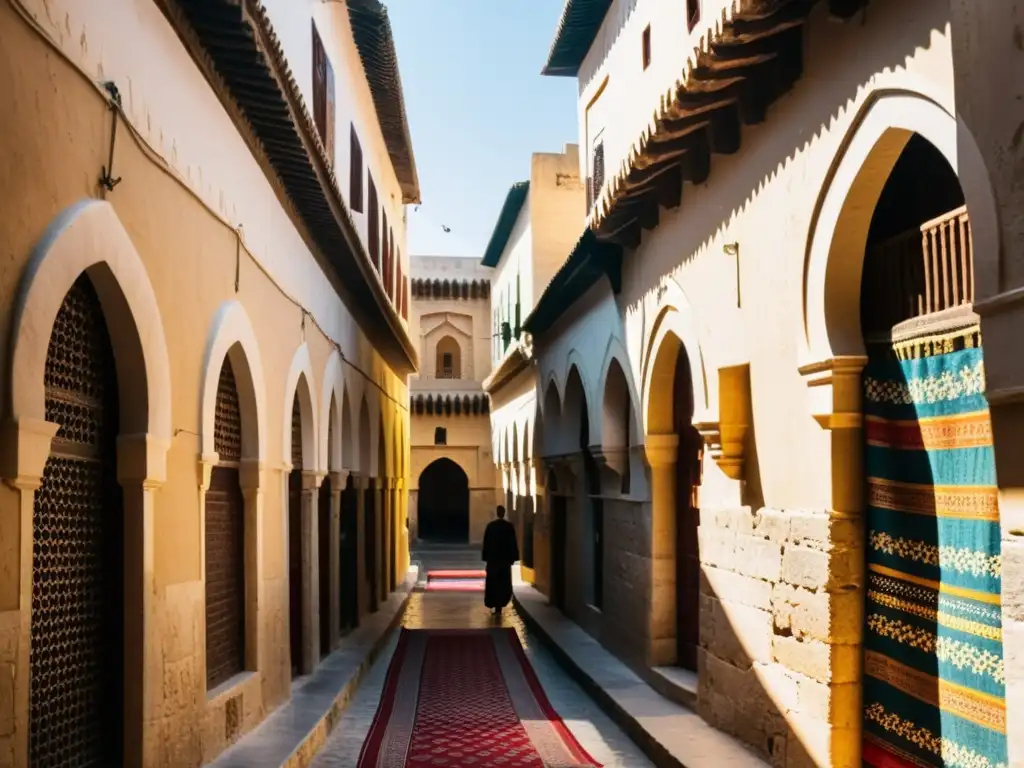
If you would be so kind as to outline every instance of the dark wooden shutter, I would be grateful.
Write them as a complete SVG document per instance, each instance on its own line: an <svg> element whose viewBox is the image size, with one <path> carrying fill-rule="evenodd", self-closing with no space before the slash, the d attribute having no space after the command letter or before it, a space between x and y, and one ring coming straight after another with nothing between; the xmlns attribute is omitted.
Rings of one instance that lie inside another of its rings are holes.
<svg viewBox="0 0 1024 768"><path fill-rule="evenodd" d="M380 272L379 229L379 212L376 187L371 176L368 173L368 232L367 241L368 253L375 268Z"/></svg>
<svg viewBox="0 0 1024 768"><path fill-rule="evenodd" d="M381 273L386 295L390 295L391 292L389 287L390 269L389 257L390 237L387 214L386 210L382 209L381 216L381 229L382 235L381 256L382 268Z"/></svg>
<svg viewBox="0 0 1024 768"><path fill-rule="evenodd" d="M205 522L207 687L211 690L244 669L244 503L240 488L238 464L241 458L242 439L240 410L236 384L230 360L224 359L219 380L215 414L214 443L220 464L212 471L210 486L206 494L206 515Z"/></svg>
<svg viewBox="0 0 1024 768"><path fill-rule="evenodd" d="M312 26L313 84L313 103L314 121L331 163L334 163L334 74L320 36L313 21Z"/></svg>
<svg viewBox="0 0 1024 768"><path fill-rule="evenodd" d="M596 203L599 198L605 179L604 147L602 141L595 145L593 152L593 180L592 203Z"/></svg>
<svg viewBox="0 0 1024 768"><path fill-rule="evenodd" d="M123 702L123 499L117 479L116 443L119 407L115 359L100 301L88 277L82 274L72 286L57 313L50 336L44 375L46 421L60 425L43 470L42 484L35 493L32 518L32 566L29 677L28 764L33 766L122 765Z"/></svg>
<svg viewBox="0 0 1024 768"><path fill-rule="evenodd" d="M350 124L350 205L353 211L362 213L364 209L363 196L363 160L361 147L354 124Z"/></svg>

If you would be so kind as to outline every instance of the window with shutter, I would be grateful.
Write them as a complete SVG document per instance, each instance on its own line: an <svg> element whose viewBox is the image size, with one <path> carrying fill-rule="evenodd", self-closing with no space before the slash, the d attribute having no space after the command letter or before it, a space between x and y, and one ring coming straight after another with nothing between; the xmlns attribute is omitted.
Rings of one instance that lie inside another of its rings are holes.
<svg viewBox="0 0 1024 768"><path fill-rule="evenodd" d="M367 245L370 258L376 270L380 273L380 259L379 240L380 236L379 219L379 209L376 189L372 177L368 175L368 236Z"/></svg>
<svg viewBox="0 0 1024 768"><path fill-rule="evenodd" d="M390 243L390 235L386 210L382 208L381 219L381 262L382 266L381 271L382 281L386 295L390 295L389 283L390 277L390 266L388 258Z"/></svg>
<svg viewBox="0 0 1024 768"><path fill-rule="evenodd" d="M351 209L356 212L363 212L364 208L363 199L363 160L361 147L354 124L350 124L350 184L349 201Z"/></svg>
<svg viewBox="0 0 1024 768"><path fill-rule="evenodd" d="M314 21L312 27L313 83L313 103L314 121L330 162L334 163L334 120L335 104L333 71Z"/></svg>

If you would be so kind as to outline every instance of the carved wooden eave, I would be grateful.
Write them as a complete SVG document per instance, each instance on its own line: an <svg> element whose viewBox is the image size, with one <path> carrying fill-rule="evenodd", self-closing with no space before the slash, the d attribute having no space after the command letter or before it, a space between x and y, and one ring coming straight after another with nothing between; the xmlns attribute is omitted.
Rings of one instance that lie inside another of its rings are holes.
<svg viewBox="0 0 1024 768"><path fill-rule="evenodd" d="M632 145L618 170L607 178L590 213L587 224L602 238L630 248L638 246L642 230L658 226L660 208L673 209L682 204L684 180L700 185L709 179L712 154L734 154L740 149L742 126L763 123L769 106L791 88L803 73L803 34L811 9L820 0L737 0L720 21L701 38L680 79L662 97L652 120ZM847 20L868 4L866 0L828 0L831 14Z"/></svg>
<svg viewBox="0 0 1024 768"><path fill-rule="evenodd" d="M521 338L514 341L499 363L482 383L483 390L493 397L498 391L532 364L532 346L529 342L529 334L524 334Z"/></svg>

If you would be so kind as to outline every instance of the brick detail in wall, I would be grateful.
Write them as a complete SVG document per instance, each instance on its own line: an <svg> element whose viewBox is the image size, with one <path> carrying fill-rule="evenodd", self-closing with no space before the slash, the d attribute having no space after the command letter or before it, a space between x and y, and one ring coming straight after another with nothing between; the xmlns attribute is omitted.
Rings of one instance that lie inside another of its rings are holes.
<svg viewBox="0 0 1024 768"><path fill-rule="evenodd" d="M702 571L700 618L699 689L700 712L711 724L749 743L775 765L796 766L834 763L837 746L848 741L859 720L859 640L862 617L862 547L856 520L832 519L824 512L737 509L703 510L699 534ZM794 732L794 724L801 724L799 735Z"/></svg>

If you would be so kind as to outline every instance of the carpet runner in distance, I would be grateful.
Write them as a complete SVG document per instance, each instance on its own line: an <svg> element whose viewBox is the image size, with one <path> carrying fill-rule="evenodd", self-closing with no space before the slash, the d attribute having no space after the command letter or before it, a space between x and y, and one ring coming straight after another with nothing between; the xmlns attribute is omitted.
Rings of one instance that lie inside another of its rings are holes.
<svg viewBox="0 0 1024 768"><path fill-rule="evenodd" d="M482 570L429 570L427 574L427 580L424 590L432 592L484 592L486 571Z"/></svg>
<svg viewBox="0 0 1024 768"><path fill-rule="evenodd" d="M358 768L402 768L422 765L536 767L553 765L577 768L601 768L582 748L549 703L513 628L468 630L402 630L376 714L359 759Z"/></svg>

